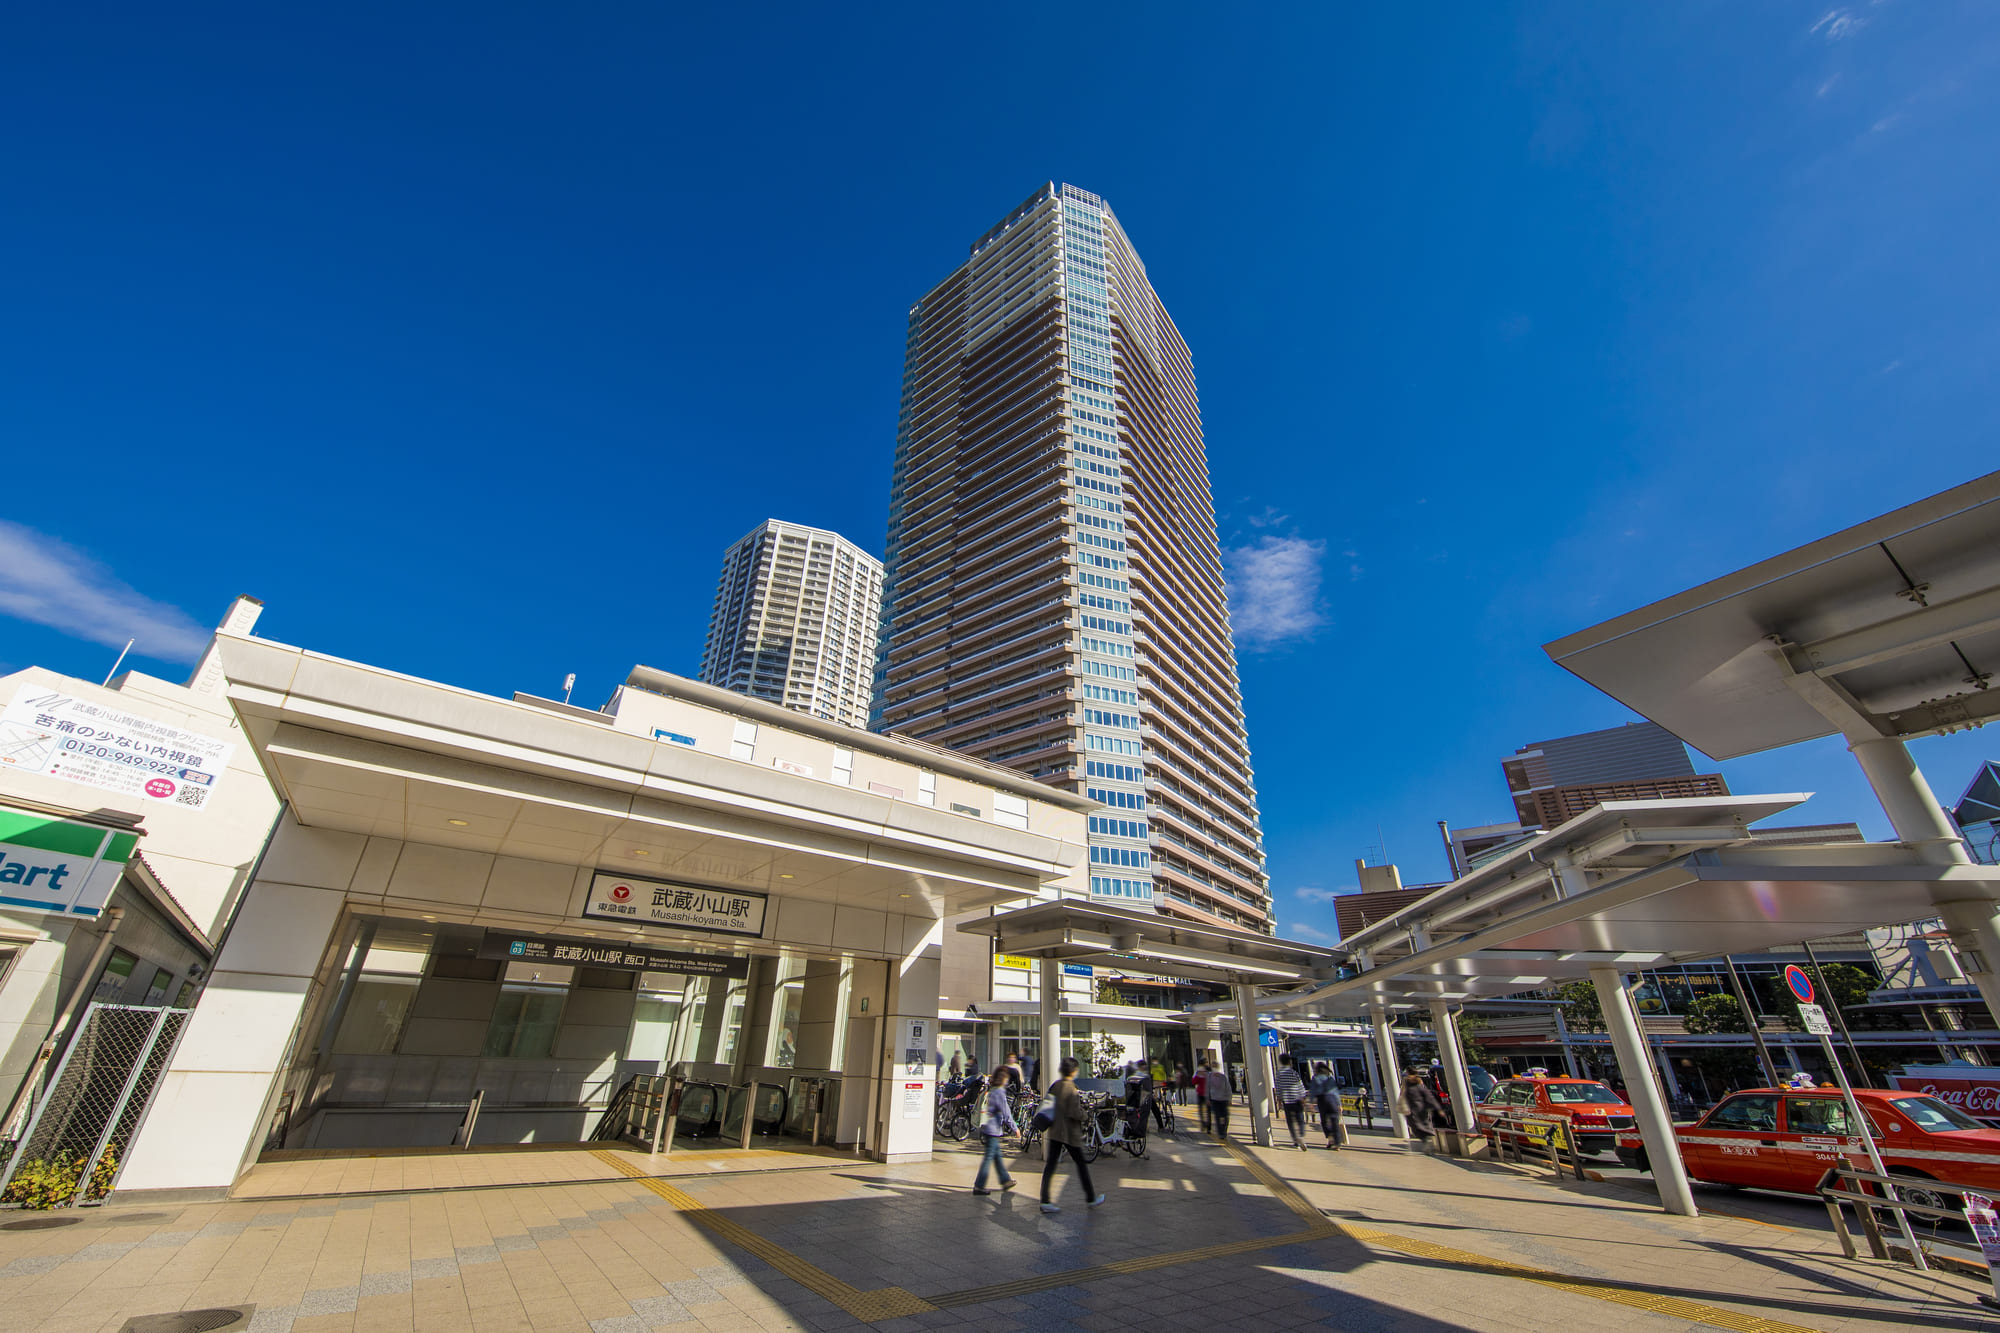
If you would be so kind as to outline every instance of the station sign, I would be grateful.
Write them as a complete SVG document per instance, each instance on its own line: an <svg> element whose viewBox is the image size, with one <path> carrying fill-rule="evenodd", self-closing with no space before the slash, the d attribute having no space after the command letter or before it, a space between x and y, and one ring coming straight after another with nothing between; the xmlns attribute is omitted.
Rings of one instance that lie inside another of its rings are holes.
<svg viewBox="0 0 2000 1333"><path fill-rule="evenodd" d="M675 929L762 937L769 897L761 893L684 884L600 872L594 873L582 915L588 918Z"/></svg>
<svg viewBox="0 0 2000 1333"><path fill-rule="evenodd" d="M1089 978L1094 976L1093 965L1072 963L1063 963L1062 970L1065 975Z"/></svg>
<svg viewBox="0 0 2000 1333"><path fill-rule="evenodd" d="M649 971L740 979L747 978L750 961L746 958L655 949L630 942L536 935L487 929L476 954L479 958L570 966L585 966L634 971Z"/></svg>

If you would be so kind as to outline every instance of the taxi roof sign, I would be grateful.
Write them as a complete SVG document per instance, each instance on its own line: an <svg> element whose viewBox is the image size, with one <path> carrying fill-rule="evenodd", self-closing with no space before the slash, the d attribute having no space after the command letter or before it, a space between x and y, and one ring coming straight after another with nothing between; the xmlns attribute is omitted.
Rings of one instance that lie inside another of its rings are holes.
<svg viewBox="0 0 2000 1333"><path fill-rule="evenodd" d="M1784 975L1785 984L1800 1004L1812 1004L1815 993L1813 983L1810 977L1802 968L1794 964L1785 966Z"/></svg>

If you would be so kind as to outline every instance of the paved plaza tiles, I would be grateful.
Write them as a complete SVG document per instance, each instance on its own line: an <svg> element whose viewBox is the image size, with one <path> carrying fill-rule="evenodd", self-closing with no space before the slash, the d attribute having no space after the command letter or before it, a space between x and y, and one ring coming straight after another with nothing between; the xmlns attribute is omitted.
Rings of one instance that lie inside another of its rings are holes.
<svg viewBox="0 0 2000 1333"><path fill-rule="evenodd" d="M1515 1168L1434 1159L1381 1136L1360 1135L1350 1151L1300 1153L1156 1139L1148 1159L1102 1158L1095 1169L1109 1203L1091 1211L1066 1168L1057 1216L1040 1214L1029 1160L1018 1190L980 1198L967 1191L976 1156L955 1149L926 1164L887 1166L849 1159L803 1168L645 1176L642 1155L606 1152L604 1179L164 1206L134 1203L81 1211L74 1226L0 1232L0 1330L109 1333L134 1315L254 1303L249 1327L263 1333L376 1330L644 1333L654 1329L1119 1329L1123 1328L1477 1330L1720 1328L1757 1331L1993 1328L1974 1300L1983 1282L1842 1258L1828 1235L1731 1216L1668 1217L1633 1190L1590 1182L1556 1183Z"/></svg>

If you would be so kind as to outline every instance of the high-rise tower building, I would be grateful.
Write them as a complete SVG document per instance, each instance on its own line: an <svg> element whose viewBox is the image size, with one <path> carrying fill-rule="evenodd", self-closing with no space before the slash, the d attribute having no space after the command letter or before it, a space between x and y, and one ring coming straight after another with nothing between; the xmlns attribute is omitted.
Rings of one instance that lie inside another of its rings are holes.
<svg viewBox="0 0 2000 1333"><path fill-rule="evenodd" d="M875 725L1022 770L1062 789L1085 792L1108 807L1090 821L1092 897L1207 922L1269 931L1270 901L1191 356L1112 211L1097 195L1049 183L973 244L969 259L910 309L890 516L883 641L876 676Z"/></svg>
<svg viewBox="0 0 2000 1333"><path fill-rule="evenodd" d="M826 719L861 727L868 722L883 580L882 563L836 533L772 519L734 543L725 556L700 671L701 681L772 701Z"/></svg>

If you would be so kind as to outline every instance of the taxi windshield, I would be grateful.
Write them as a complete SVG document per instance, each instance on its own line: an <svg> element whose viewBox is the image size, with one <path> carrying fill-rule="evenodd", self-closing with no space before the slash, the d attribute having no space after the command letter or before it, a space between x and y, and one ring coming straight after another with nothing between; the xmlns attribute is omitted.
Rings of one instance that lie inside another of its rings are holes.
<svg viewBox="0 0 2000 1333"><path fill-rule="evenodd" d="M1548 1083L1544 1085L1548 1101L1555 1104L1622 1104L1622 1100L1606 1086L1596 1083Z"/></svg>
<svg viewBox="0 0 2000 1333"><path fill-rule="evenodd" d="M1888 1105L1903 1114L1922 1130L1929 1132L1945 1132L1987 1128L1983 1124L1934 1097L1920 1096L1894 1099Z"/></svg>

